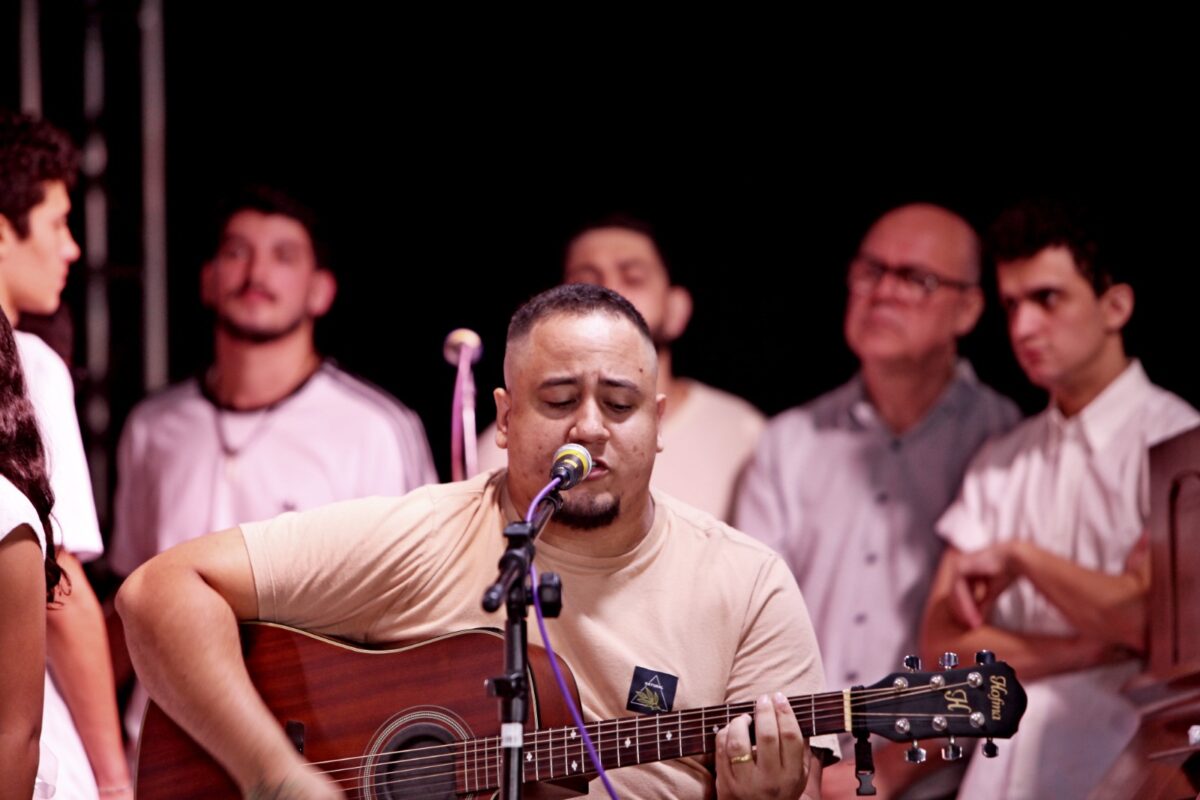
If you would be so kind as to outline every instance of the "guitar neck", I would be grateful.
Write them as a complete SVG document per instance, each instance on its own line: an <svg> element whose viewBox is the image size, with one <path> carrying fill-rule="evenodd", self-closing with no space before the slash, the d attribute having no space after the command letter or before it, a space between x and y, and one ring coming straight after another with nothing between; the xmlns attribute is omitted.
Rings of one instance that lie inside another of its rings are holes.
<svg viewBox="0 0 1200 800"><path fill-rule="evenodd" d="M715 752L716 732L742 714L754 714L753 701L733 704L593 722L584 725L606 770ZM537 730L525 736L523 758L525 781L546 781L589 775L595 773L582 738L573 726ZM789 702L805 737L846 731L848 708L845 695L836 692L790 698ZM465 742L460 767L467 786L473 791L495 786L498 776L499 738L493 737Z"/></svg>

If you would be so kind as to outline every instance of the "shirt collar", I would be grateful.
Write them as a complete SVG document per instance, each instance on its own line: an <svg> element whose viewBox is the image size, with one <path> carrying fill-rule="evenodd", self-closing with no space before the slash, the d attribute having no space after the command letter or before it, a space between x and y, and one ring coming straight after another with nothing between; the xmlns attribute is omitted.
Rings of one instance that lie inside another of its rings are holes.
<svg viewBox="0 0 1200 800"><path fill-rule="evenodd" d="M970 363L964 359L957 359L953 377L938 399L921 421L911 428L904 436L907 436L923 428L929 420L940 414L951 413L969 402L973 389L978 386L978 380ZM861 428L881 427L882 423L875 408L867 396L861 371L852 379L847 413L852 423Z"/></svg>
<svg viewBox="0 0 1200 800"><path fill-rule="evenodd" d="M1074 417L1067 419L1053 403L1048 414L1052 427L1061 434L1074 425L1091 451L1102 450L1110 443L1118 431L1141 407L1152 386L1139 360L1133 359L1123 371Z"/></svg>

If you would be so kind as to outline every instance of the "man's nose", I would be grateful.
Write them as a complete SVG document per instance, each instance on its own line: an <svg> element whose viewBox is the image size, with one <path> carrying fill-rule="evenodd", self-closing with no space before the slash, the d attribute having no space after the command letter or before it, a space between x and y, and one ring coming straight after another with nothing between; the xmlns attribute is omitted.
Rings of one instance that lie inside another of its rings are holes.
<svg viewBox="0 0 1200 800"><path fill-rule="evenodd" d="M266 270L269 260L252 249L247 255L245 260L246 270L245 274L248 282L259 283L261 278L265 276Z"/></svg>
<svg viewBox="0 0 1200 800"><path fill-rule="evenodd" d="M68 229L62 255L69 265L79 259L81 255L81 249Z"/></svg>
<svg viewBox="0 0 1200 800"><path fill-rule="evenodd" d="M1036 304L1028 302L1019 302L1011 310L1009 316L1009 328L1011 338L1015 341L1019 341L1033 334L1040 328L1043 317L1041 310Z"/></svg>
<svg viewBox="0 0 1200 800"><path fill-rule="evenodd" d="M583 442L595 442L606 441L609 435L607 424L602 411L598 402L590 400L581 404L577 415L569 435L572 440Z"/></svg>
<svg viewBox="0 0 1200 800"><path fill-rule="evenodd" d="M871 293L873 297L880 299L895 300L902 300L906 295L905 281L892 270L885 270L878 278Z"/></svg>

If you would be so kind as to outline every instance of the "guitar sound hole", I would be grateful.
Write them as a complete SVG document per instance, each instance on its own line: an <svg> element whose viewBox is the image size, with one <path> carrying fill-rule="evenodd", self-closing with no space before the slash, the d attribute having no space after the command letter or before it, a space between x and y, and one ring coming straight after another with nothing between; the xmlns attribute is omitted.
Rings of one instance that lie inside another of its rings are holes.
<svg viewBox="0 0 1200 800"><path fill-rule="evenodd" d="M433 800L449 800L456 797L455 770L456 766L451 746L456 740L448 731L438 725L427 723L418 723L403 727L385 742L366 782L372 789L368 797L384 800L400 800L404 798L429 798Z"/></svg>

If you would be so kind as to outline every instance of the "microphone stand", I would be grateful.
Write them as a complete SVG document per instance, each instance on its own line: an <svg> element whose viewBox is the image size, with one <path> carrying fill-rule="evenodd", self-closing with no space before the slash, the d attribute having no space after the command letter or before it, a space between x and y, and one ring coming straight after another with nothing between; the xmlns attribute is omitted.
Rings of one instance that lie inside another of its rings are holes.
<svg viewBox="0 0 1200 800"><path fill-rule="evenodd" d="M508 612L504 628L505 654L504 675L488 680L489 693L499 698L500 705L503 781L500 787L500 797L504 800L517 800L522 797L523 769L523 734L529 708L527 613L533 598L525 579L535 556L533 541L564 503L556 488L562 480L556 477L536 499L525 521L512 522L504 530L508 545L499 563L499 577L484 593L482 604L485 611L494 612L504 603ZM561 580L554 573L544 573L537 589L545 617L556 617L561 609Z"/></svg>

